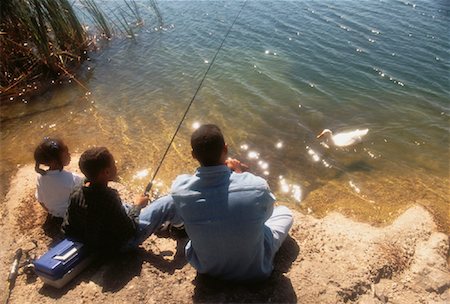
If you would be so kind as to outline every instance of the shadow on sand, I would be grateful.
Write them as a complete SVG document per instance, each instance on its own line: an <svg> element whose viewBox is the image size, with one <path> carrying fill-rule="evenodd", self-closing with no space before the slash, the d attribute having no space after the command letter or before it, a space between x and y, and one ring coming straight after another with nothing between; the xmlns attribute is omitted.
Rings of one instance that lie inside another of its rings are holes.
<svg viewBox="0 0 450 304"><path fill-rule="evenodd" d="M297 303L296 293L289 278L285 276L300 252L297 242L289 236L281 247L274 260L274 271L269 279L263 282L245 283L228 282L215 279L202 275L197 275L192 283L195 287L192 299L194 303L238 302L243 303L265 303L269 302L282 303ZM103 260L98 259L71 282L61 289L57 289L47 285L43 285L39 293L52 299L59 299L82 283L93 282L102 288L102 292L116 292L122 289L135 277L140 276L144 262L150 264L162 272L172 274L178 269L182 268L187 264L184 252L184 248L188 240L186 237L176 237L177 243L175 255L171 261L165 258L169 253L164 251L157 255L140 247L134 251L122 254Z"/></svg>
<svg viewBox="0 0 450 304"><path fill-rule="evenodd" d="M274 271L269 279L263 282L247 283L238 283L219 280L203 275L197 275L193 282L195 288L193 298L193 303L221 303L225 302L240 303L266 303L270 302L277 303L293 303L297 302L296 294L289 278L284 275L290 268L292 264L298 256L300 250L296 241L289 236L283 244L276 256L274 262Z"/></svg>
<svg viewBox="0 0 450 304"><path fill-rule="evenodd" d="M176 252L173 259L169 261L163 257L167 255L164 251L160 254L155 254L140 247L136 250L107 258L102 260L98 259L94 261L91 265L72 281L63 288L58 289L45 285L39 290L39 293L53 299L59 299L77 286L82 282L93 282L102 288L102 292L117 292L127 285L135 276L140 276L144 262L149 263L161 271L170 274L174 274L175 270L183 268L187 264L184 253L184 248L187 242L187 238L176 238L177 242Z"/></svg>

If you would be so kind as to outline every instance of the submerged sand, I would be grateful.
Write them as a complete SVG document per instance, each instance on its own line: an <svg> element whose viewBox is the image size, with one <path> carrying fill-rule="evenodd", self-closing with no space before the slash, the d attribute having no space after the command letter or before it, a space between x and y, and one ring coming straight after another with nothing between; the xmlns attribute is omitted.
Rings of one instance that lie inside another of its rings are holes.
<svg viewBox="0 0 450 304"><path fill-rule="evenodd" d="M20 274L11 296L11 303L50 303L54 302L75 303L188 303L192 302L323 303L444 303L450 302L449 236L440 232L431 214L421 206L416 205L409 208L386 227L376 227L350 219L338 213L330 213L321 219L299 212L294 212L295 221L289 237L280 250L275 260L275 271L267 282L252 285L234 284L209 279L197 275L195 271L185 260L183 248L187 240L183 237L171 235L152 236L136 251L105 261L97 261L64 288L59 290L46 286L33 275ZM5 201L0 207L1 216L0 223L2 234L0 242L0 289L3 295L7 287L6 278L16 248L33 248L33 239L39 245L29 253L37 256L45 252L58 235L57 231L50 231L45 225L45 213L34 198L35 178L32 165L21 167L13 178ZM126 199L132 195L121 184L114 184Z"/></svg>

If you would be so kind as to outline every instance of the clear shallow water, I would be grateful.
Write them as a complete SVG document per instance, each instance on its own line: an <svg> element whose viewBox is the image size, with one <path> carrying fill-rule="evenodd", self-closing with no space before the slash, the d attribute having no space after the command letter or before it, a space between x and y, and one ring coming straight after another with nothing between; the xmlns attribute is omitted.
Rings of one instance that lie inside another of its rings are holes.
<svg viewBox="0 0 450 304"><path fill-rule="evenodd" d="M193 171L197 164L190 158L189 138L194 123L214 122L224 130L232 156L247 162L255 173L265 176L280 199L320 216L334 209L378 224L390 220L410 204L416 202L429 207L444 225L449 224L449 120L450 72L449 11L444 1L250 1L234 26L193 105L158 176L159 188L166 189L175 175ZM91 57L83 66L83 76L92 94L87 95L79 86L67 84L45 95L38 101L1 106L1 171L3 194L16 165L31 162L33 148L43 136L62 136L73 152L81 152L91 145L106 145L116 155L122 180L138 191L147 183L142 170L148 170L150 177L213 56L243 3L238 1L158 1L166 23L174 26L166 31L155 31L151 18L135 40L117 39ZM370 128L363 144L347 149L325 149L315 137L324 128L340 131L361 128Z"/></svg>

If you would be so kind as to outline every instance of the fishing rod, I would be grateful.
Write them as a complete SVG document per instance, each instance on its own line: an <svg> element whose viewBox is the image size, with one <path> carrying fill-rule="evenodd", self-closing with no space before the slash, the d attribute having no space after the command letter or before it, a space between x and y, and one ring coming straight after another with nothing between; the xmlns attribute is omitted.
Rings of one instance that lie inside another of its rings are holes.
<svg viewBox="0 0 450 304"><path fill-rule="evenodd" d="M197 95L200 90L207 75L214 63L218 54L222 48L226 39L231 31L231 30L238 19L246 4L248 0L245 0L234 20L224 37L212 60L202 78L182 117L163 155L156 170L155 171L150 181L145 188L144 193L145 196L149 196L149 193L153 185L154 180L159 171L166 156L169 150L187 115Z"/></svg>
<svg viewBox="0 0 450 304"><path fill-rule="evenodd" d="M8 281L8 288L5 294L4 303L7 304L9 303L9 300L13 289L15 285L18 274L18 272L21 256L22 258L23 251L20 247L16 252L13 261L10 272L8 276L7 283Z"/></svg>

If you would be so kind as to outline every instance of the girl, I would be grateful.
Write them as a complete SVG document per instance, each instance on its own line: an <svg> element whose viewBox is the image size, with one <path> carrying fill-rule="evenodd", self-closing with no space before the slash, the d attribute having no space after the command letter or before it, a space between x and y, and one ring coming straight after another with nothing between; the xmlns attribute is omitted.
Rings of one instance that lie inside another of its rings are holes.
<svg viewBox="0 0 450 304"><path fill-rule="evenodd" d="M69 165L71 158L68 148L62 140L58 139L45 137L41 143L36 148L34 152L35 166L35 171L39 174L37 178L37 186L36 197L39 202L52 217L63 218L67 209L69 196L74 188L83 183L83 178L77 175L63 169L63 167ZM40 166L41 164L47 166L49 170L43 170Z"/></svg>

